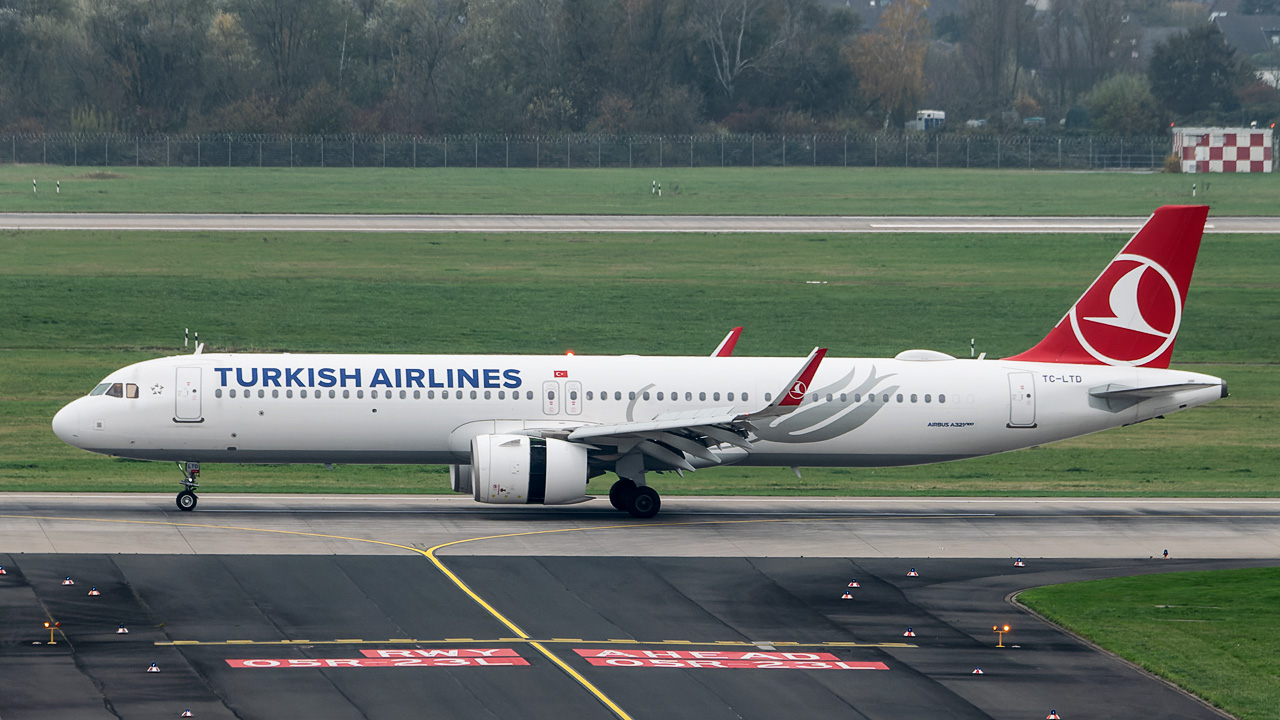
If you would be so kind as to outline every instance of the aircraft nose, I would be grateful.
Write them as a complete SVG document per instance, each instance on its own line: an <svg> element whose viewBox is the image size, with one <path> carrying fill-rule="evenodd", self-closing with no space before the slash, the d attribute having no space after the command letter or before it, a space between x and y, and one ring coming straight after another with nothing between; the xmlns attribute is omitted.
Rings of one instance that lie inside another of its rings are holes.
<svg viewBox="0 0 1280 720"><path fill-rule="evenodd" d="M52 429L59 439L68 444L78 446L77 442L79 429L79 410L76 406L77 403L73 401L56 413L52 421Z"/></svg>

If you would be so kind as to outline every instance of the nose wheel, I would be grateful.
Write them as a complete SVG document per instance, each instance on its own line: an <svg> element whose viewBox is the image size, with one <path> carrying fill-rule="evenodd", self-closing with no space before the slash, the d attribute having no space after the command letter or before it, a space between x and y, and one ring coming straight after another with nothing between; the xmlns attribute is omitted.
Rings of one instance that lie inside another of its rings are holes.
<svg viewBox="0 0 1280 720"><path fill-rule="evenodd" d="M191 511L196 507L198 499L195 493L191 490L185 490L178 493L176 497L176 503L178 508L183 511Z"/></svg>
<svg viewBox="0 0 1280 720"><path fill-rule="evenodd" d="M196 480L200 472L199 462L178 462L178 466L184 475L181 484L186 488L176 495L176 504L179 510L188 512L195 509L198 499L194 491L198 484Z"/></svg>

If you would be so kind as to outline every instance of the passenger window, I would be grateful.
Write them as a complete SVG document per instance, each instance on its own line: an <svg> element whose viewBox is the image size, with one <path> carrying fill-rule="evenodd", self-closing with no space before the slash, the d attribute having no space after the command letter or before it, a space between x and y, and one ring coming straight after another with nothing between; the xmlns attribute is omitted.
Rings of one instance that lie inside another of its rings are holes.
<svg viewBox="0 0 1280 720"><path fill-rule="evenodd" d="M882 401L886 403L889 402L890 398L889 394L886 393L882 395Z"/></svg>
<svg viewBox="0 0 1280 720"><path fill-rule="evenodd" d="M533 390L526 391L526 399L529 400L533 400L533 392Z"/></svg>
<svg viewBox="0 0 1280 720"><path fill-rule="evenodd" d="M686 392L685 395L685 400L688 401L692 401L692 393L690 392Z"/></svg>
<svg viewBox="0 0 1280 720"><path fill-rule="evenodd" d="M470 398L474 400L475 399L477 399L477 391L475 390L471 390L470 393Z"/></svg>
<svg viewBox="0 0 1280 720"><path fill-rule="evenodd" d="M277 389L273 389L272 392L272 397L274 398L278 398L279 396L279 390Z"/></svg>
<svg viewBox="0 0 1280 720"><path fill-rule="evenodd" d="M430 399L434 399L435 395L434 390L428 390L427 395L427 399L432 400Z"/></svg>
<svg viewBox="0 0 1280 720"><path fill-rule="evenodd" d="M505 398L505 391L501 390L498 393L498 399L500 400L504 400Z"/></svg>
<svg viewBox="0 0 1280 720"><path fill-rule="evenodd" d="M363 390L357 390L357 399L363 399L364 395L364 394Z"/></svg>
<svg viewBox="0 0 1280 720"><path fill-rule="evenodd" d="M332 389L331 388L328 392L328 396L331 400L336 398L336 391Z"/></svg>
<svg viewBox="0 0 1280 720"><path fill-rule="evenodd" d="M904 399L903 394L899 393L897 394L896 395L896 402L901 403L902 403Z"/></svg>
<svg viewBox="0 0 1280 720"><path fill-rule="evenodd" d="M875 402L876 396L873 394L869 394L868 397L868 402Z"/></svg>
<svg viewBox="0 0 1280 720"><path fill-rule="evenodd" d="M593 392L591 391L587 391L586 394L586 400L590 401L591 400L593 399Z"/></svg>
<svg viewBox="0 0 1280 720"><path fill-rule="evenodd" d="M704 392L700 392L699 395L699 400L701 401L705 401L706 399L706 393Z"/></svg>
<svg viewBox="0 0 1280 720"><path fill-rule="evenodd" d="M843 403L847 402L847 394L845 393L841 393L840 396L840 402Z"/></svg>
<svg viewBox="0 0 1280 720"><path fill-rule="evenodd" d="M286 398L292 398L293 396L293 390L291 389L287 389L286 392Z"/></svg>
<svg viewBox="0 0 1280 720"><path fill-rule="evenodd" d="M828 402L832 402L833 400L833 395L829 392L826 396L826 401Z"/></svg>
<svg viewBox="0 0 1280 720"><path fill-rule="evenodd" d="M938 397L938 401L940 404L946 402L946 398L944 394L939 394Z"/></svg>
<svg viewBox="0 0 1280 720"><path fill-rule="evenodd" d="M107 396L119 398L123 397L123 387L122 383L113 383L105 393Z"/></svg>
<svg viewBox="0 0 1280 720"><path fill-rule="evenodd" d="M229 390L229 398L233 398L237 397L237 391L233 388Z"/></svg>
<svg viewBox="0 0 1280 720"><path fill-rule="evenodd" d="M913 394L910 395L910 399L911 403L916 403L918 400L917 395L913 393Z"/></svg>
<svg viewBox="0 0 1280 720"><path fill-rule="evenodd" d="M927 403L931 403L931 395L929 394L925 394L924 397L924 402Z"/></svg>
<svg viewBox="0 0 1280 720"><path fill-rule="evenodd" d="M634 401L636 398L636 394L633 390L628 393L628 399Z"/></svg>
<svg viewBox="0 0 1280 720"><path fill-rule="evenodd" d="M555 398L555 391L548 391L547 394L547 399L550 400L554 400Z"/></svg>
<svg viewBox="0 0 1280 720"><path fill-rule="evenodd" d="M731 392L727 394L727 400L731 402L734 400L734 393Z"/></svg>
<svg viewBox="0 0 1280 720"><path fill-rule="evenodd" d="M718 392L714 392L713 395L713 400L715 401L719 401L720 399L720 393Z"/></svg>
<svg viewBox="0 0 1280 720"><path fill-rule="evenodd" d="M615 391L614 395L614 399L618 401L622 400L621 396L621 392L619 391Z"/></svg>
<svg viewBox="0 0 1280 720"><path fill-rule="evenodd" d="M663 400L663 394L660 390L656 396L659 401ZM648 399L647 396L646 399Z"/></svg>
<svg viewBox="0 0 1280 720"><path fill-rule="evenodd" d="M89 394L91 396L96 396L104 394L108 389L110 387L110 383L103 383L96 386Z"/></svg>
<svg viewBox="0 0 1280 720"><path fill-rule="evenodd" d="M650 393L646 391L646 392L643 393L643 399L647 401L648 400L650 399Z"/></svg>
<svg viewBox="0 0 1280 720"><path fill-rule="evenodd" d="M413 394L413 398L416 400L420 400L421 398L421 391L419 390L414 390Z"/></svg>
<svg viewBox="0 0 1280 720"><path fill-rule="evenodd" d="M765 394L764 398L766 402L772 402L772 397L771 393L765 393Z"/></svg>
<svg viewBox="0 0 1280 720"><path fill-rule="evenodd" d="M407 392L404 390L400 390L399 393L399 398L402 399L406 399L407 397ZM486 398L488 393L486 391Z"/></svg>
<svg viewBox="0 0 1280 720"><path fill-rule="evenodd" d="M128 399L137 399L139 395L138 390L138 385L131 383L127 383L125 389L125 397Z"/></svg>
<svg viewBox="0 0 1280 720"><path fill-rule="evenodd" d="M301 391L300 389L300 398L307 398L308 396L308 392L306 389L302 389ZM234 393L232 396L234 397Z"/></svg>
<svg viewBox="0 0 1280 720"><path fill-rule="evenodd" d="M491 391L485 389L484 394L484 399L488 400L491 399L492 395Z"/></svg>
<svg viewBox="0 0 1280 720"><path fill-rule="evenodd" d="M740 399L744 402L748 400L748 394L744 392L743 394L742 392Z"/></svg>
<svg viewBox="0 0 1280 720"><path fill-rule="evenodd" d="M578 398L578 394L577 391L570 391L569 395L571 400L575 400L575 402Z"/></svg>
<svg viewBox="0 0 1280 720"><path fill-rule="evenodd" d="M217 398L221 398L223 393L222 388L221 390L220 388L215 390L215 397Z"/></svg>

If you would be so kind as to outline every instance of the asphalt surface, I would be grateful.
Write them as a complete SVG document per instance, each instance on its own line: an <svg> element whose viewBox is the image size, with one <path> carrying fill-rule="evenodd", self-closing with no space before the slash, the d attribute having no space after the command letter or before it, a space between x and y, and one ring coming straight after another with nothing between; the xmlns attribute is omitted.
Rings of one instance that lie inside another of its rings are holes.
<svg viewBox="0 0 1280 720"><path fill-rule="evenodd" d="M721 233L759 232L778 233L892 233L915 232L944 233L1016 233L1039 234L1094 232L1133 234L1145 221L1146 217L941 217L816 216L500 215L343 215L314 214L161 214L125 213L0 213L0 230L223 231L258 232L314 231L431 233L438 232L676 232ZM1205 233L1280 233L1280 217L1210 217Z"/></svg>
<svg viewBox="0 0 1280 720"><path fill-rule="evenodd" d="M722 718L1038 718L1055 709L1063 718L1215 718L1218 711L1052 628L1006 601L1015 590L1060 582L1152 572L1280 565L1280 500L1177 500L826 498L670 498L656 521L631 521L597 502L565 508L492 508L458 498L383 496L259 496L206 494L195 513L179 513L168 495L5 494L0 499L0 718L174 717L189 708L195 717ZM1014 627L1000 650L989 628L1005 622ZM432 562L429 548L447 543L436 555L458 583ZM61 622L50 647L42 622Z"/></svg>
<svg viewBox="0 0 1280 720"><path fill-rule="evenodd" d="M465 496L239 495L203 492L197 511L177 512L173 494L72 494L0 493L0 551L20 553L405 554L404 546L423 548L467 538L493 538L453 545L444 554L709 557L1047 557L1148 558L1167 550L1178 559L1280 558L1280 499L895 498L664 497L662 513L652 521L635 520L610 508L605 499L559 507L482 505ZM217 469L205 472L204 487L217 488Z"/></svg>
<svg viewBox="0 0 1280 720"><path fill-rule="evenodd" d="M1264 564L1258 561L1042 560L1017 569L1005 560L721 558L457 557L447 564L469 586L631 718L1038 718L1055 709L1063 718L1221 718L1220 713L1107 655L1098 653L1005 602L1006 594L1032 585L1147 572ZM176 717L186 708L199 718L305 717L310 718L611 718L616 713L529 642L520 640L421 557L149 555L0 555L8 574L0 578L0 718ZM671 652L825 653L845 663L882 663L885 669L808 669L592 666L576 651L593 649L631 656L646 650L667 658ZM483 650L508 649L528 664L457 667L233 667L227 660L350 659L383 650ZM63 624L50 647L40 624L49 616ZM989 627L1007 621L1013 628L1000 650ZM839 599L850 579L857 578L854 600Z"/></svg>

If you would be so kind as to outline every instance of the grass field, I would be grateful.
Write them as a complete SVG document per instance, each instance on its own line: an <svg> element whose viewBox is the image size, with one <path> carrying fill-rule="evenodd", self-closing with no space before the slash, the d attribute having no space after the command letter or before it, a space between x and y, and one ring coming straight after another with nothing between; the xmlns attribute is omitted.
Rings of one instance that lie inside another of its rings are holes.
<svg viewBox="0 0 1280 720"><path fill-rule="evenodd" d="M1154 673L1172 681L1243 720L1273 720L1280 717L1280 619L1275 610L1280 604L1280 568L1257 569L1148 575L1038 588L1019 593L1018 600L1052 620Z"/></svg>
<svg viewBox="0 0 1280 720"><path fill-rule="evenodd" d="M86 168L0 165L0 211L379 213L649 214L976 215L1146 215L1159 205L1191 202L1191 184L1198 183L1196 202L1210 204L1215 215L1275 215L1280 180L1268 174L1218 174L1213 177L1155 173L1097 173L1041 171L880 168L706 168L534 170L473 169L271 168ZM654 180L663 183L664 196L656 197L649 191ZM61 181L62 193L54 193L54 181ZM32 193L32 179L39 182L39 193Z"/></svg>
<svg viewBox="0 0 1280 720"><path fill-rule="evenodd" d="M167 465L112 460L64 446L48 428L59 406L90 389L106 373L132 361L181 352L182 329L196 328L212 350L411 352L707 354L731 326L747 327L738 354L802 356L819 342L841 356L888 356L915 346L966 355L971 336L992 357L1018 352L1038 341L1127 239L1117 235L1010 236L912 235L843 236L691 235L409 235L0 232L0 487L10 490L173 490L178 473ZM724 468L655 480L664 493L1248 496L1279 495L1280 441L1273 429L1280 416L1276 363L1280 346L1280 245L1267 236L1229 235L1206 240L1175 353L1176 362L1227 378L1233 397L1162 420L1028 451L944 465L884 470L806 470L802 481L784 469ZM447 489L441 468L210 466L202 490L435 492Z"/></svg>

